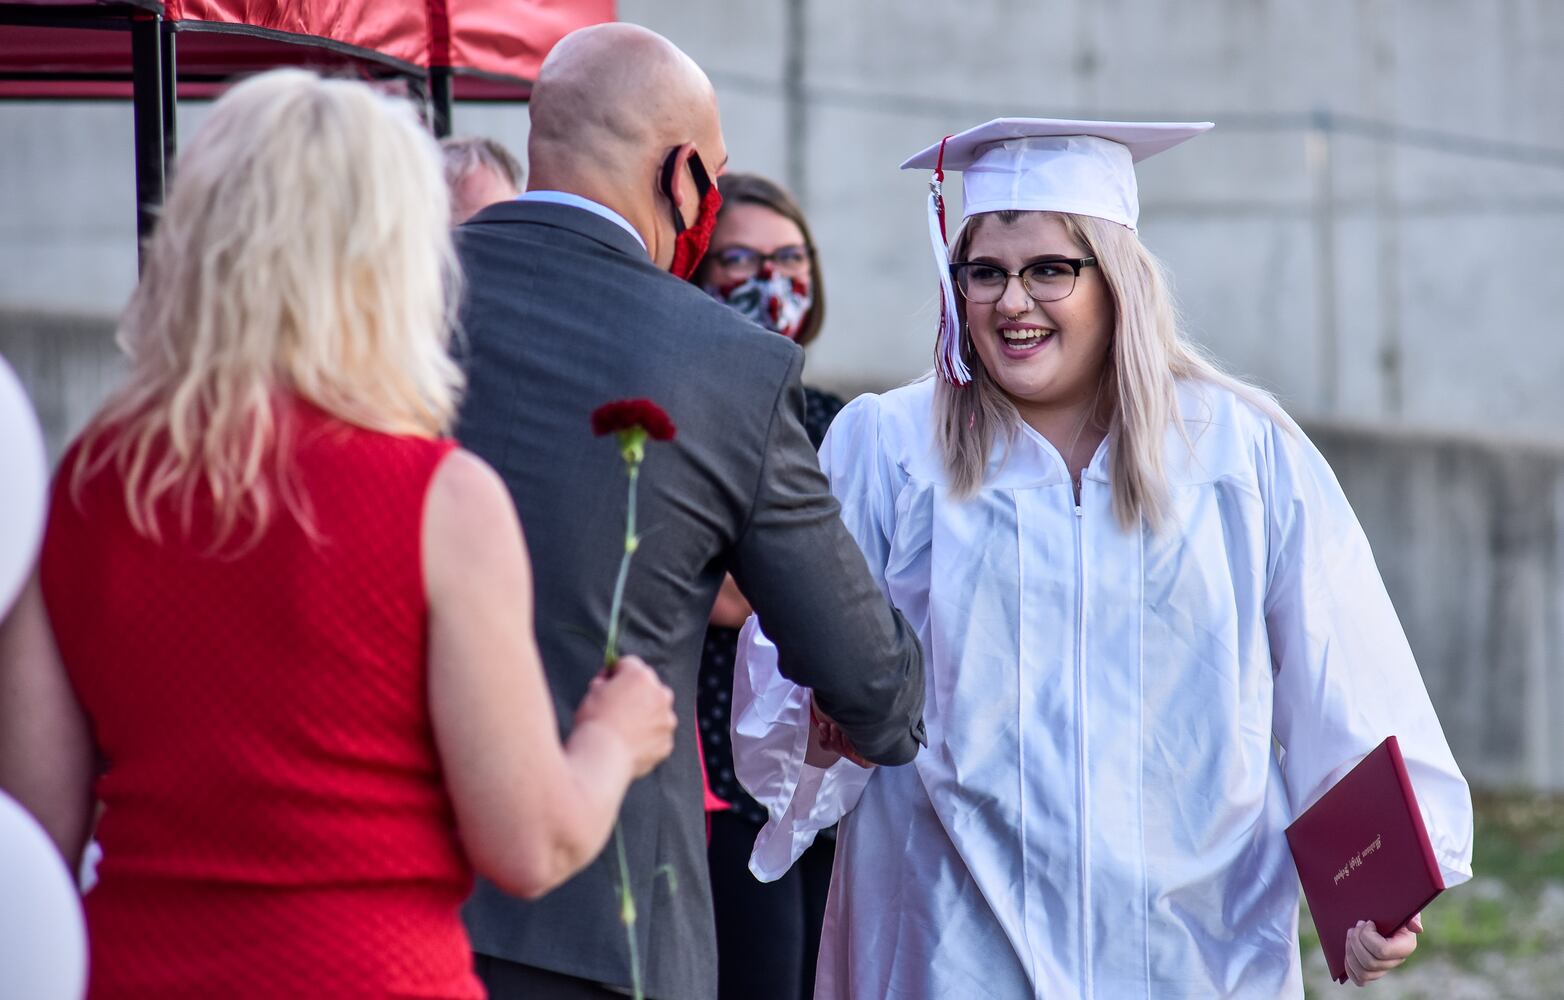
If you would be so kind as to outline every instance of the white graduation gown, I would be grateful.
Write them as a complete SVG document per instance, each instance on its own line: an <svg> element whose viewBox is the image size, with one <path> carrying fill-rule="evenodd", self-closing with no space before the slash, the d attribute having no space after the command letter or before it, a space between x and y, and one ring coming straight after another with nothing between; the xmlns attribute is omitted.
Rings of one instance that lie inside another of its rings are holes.
<svg viewBox="0 0 1564 1000"><path fill-rule="evenodd" d="M1297 931L1299 890L1283 827L1388 734L1397 734L1447 886L1470 878L1472 815L1468 788L1451 754L1359 524L1324 459L1301 433L1217 386L1182 384L1179 405L1195 450L1173 429L1165 442L1174 522L1160 533L1122 529L1111 510L1106 442L1085 471L1078 508L1062 459L1043 437L1025 426L995 452L985 487L965 502L950 498L931 430L932 380L853 402L837 417L820 455L847 523L890 599L916 628L926 653L928 746L909 767L865 770L843 760L826 770L805 765L806 694L776 673L775 651L751 619L741 640L734 689L733 742L739 777L771 815L755 846L750 869L764 881L781 876L823 828L841 822L817 975L816 998L1125 997L1302 997Z"/></svg>

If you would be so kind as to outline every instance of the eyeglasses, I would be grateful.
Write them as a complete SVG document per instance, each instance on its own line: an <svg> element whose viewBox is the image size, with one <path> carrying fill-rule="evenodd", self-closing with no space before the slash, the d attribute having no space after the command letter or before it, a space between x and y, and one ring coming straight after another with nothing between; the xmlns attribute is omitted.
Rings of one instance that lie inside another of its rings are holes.
<svg viewBox="0 0 1564 1000"><path fill-rule="evenodd" d="M810 271L810 259L807 247L799 243L781 247L768 254L764 254L752 248L738 245L730 246L712 252L707 259L733 277L746 278L756 275L765 263L772 263L776 271L788 277L805 277Z"/></svg>
<svg viewBox="0 0 1564 1000"><path fill-rule="evenodd" d="M1019 272L1010 272L991 263L964 261L951 265L951 274L966 301L981 304L992 304L1002 298L1012 277L1019 277L1026 295L1035 302L1057 301L1070 295L1082 268L1095 265L1097 258L1089 256L1080 258L1055 258L1040 260L1027 265Z"/></svg>

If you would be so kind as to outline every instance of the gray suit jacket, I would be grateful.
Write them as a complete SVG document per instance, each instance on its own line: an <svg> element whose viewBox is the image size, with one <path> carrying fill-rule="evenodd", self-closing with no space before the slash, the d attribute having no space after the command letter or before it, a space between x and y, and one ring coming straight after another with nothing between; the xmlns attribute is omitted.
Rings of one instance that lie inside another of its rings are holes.
<svg viewBox="0 0 1564 1000"><path fill-rule="evenodd" d="M489 207L457 231L458 251L467 280L459 348L470 378L456 437L503 475L519 512L534 561L538 639L563 730L600 665L612 588L622 548L627 482L614 440L593 438L588 416L605 401L644 396L664 407L679 428L674 443L649 442L638 491L640 544L628 581L621 647L655 666L675 692L680 726L671 758L630 789L622 812L648 996L671 1000L702 1000L716 996L716 955L705 851L696 712L699 655L709 613L724 572L731 571L779 650L782 673L810 689L866 757L888 765L908 762L922 740L923 662L915 634L872 582L857 545L843 526L802 423L801 350L654 266L632 235L609 221L576 207L512 201ZM475 951L608 984L629 985L629 962L615 901L616 864L612 847L581 873L537 903L522 902L481 881L465 912Z"/></svg>

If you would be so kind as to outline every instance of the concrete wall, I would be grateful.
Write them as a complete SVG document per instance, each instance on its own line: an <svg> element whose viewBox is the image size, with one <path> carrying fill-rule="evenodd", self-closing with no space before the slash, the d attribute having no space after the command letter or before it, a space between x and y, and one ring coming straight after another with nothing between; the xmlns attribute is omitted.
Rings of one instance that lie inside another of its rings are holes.
<svg viewBox="0 0 1564 1000"><path fill-rule="evenodd" d="M719 90L733 166L784 178L801 194L821 242L832 293L831 318L813 361L818 381L853 386L900 381L927 368L935 312L923 214L927 176L895 170L901 159L945 134L1002 114L1214 120L1215 132L1142 166L1142 236L1170 264L1193 331L1233 368L1275 388L1300 415L1551 437L1564 428L1564 395L1554 387L1564 359L1564 284L1553 276L1564 250L1564 5L1540 0L1187 0L1180 2L972 0L958 4L816 0L739 4L718 0L621 0L621 15L666 33L708 68Z"/></svg>
<svg viewBox="0 0 1564 1000"><path fill-rule="evenodd" d="M1456 756L1474 785L1564 790L1564 646L1564 449L1315 423L1307 429L1331 463L1362 522Z"/></svg>
<svg viewBox="0 0 1564 1000"><path fill-rule="evenodd" d="M0 310L0 354L14 367L38 414L51 464L57 462L67 444L81 430L125 371L124 360L113 341L113 322L99 315L41 311Z"/></svg>
<svg viewBox="0 0 1564 1000"><path fill-rule="evenodd" d="M927 368L935 307L922 211L927 177L894 169L902 157L944 134L1000 114L1215 120L1215 132L1143 165L1141 234L1170 264L1193 332L1233 368L1275 389L1300 416L1555 439L1564 425L1564 395L1554 386L1564 361L1564 286L1555 273L1564 253L1564 33L1564 5L1550 0L1197 0L1151 5L1120 0L967 0L959 5L877 0L620 0L621 16L665 32L708 68L719 90L734 167L777 175L798 190L817 229L832 289L830 321L812 362L815 381L846 388L898 382ZM135 278L131 118L124 104L0 104L0 307L113 313ZM523 150L527 120L521 107L460 106L457 129L492 133ZM205 108L182 105L178 129L189 136Z"/></svg>

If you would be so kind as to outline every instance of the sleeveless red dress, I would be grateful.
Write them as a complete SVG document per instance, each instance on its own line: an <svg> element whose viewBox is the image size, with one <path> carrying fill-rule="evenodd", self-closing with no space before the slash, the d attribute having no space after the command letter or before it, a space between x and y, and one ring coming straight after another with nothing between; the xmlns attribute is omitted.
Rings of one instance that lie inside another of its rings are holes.
<svg viewBox="0 0 1564 1000"><path fill-rule="evenodd" d="M423 502L435 468L454 444L354 429L310 406L293 404L295 478L308 502L313 538L287 513L276 515L256 545L217 556L182 537L176 517L165 518L162 545L135 533L124 509L121 477L110 467L90 480L76 505L68 488L79 448L67 455L57 476L41 564L43 590L64 663L107 765L96 791L105 808L97 833L103 852L98 884L86 897L92 997L483 997L458 911L472 884L440 773L427 704L426 609L420 550ZM211 526L198 508L195 539Z"/></svg>

